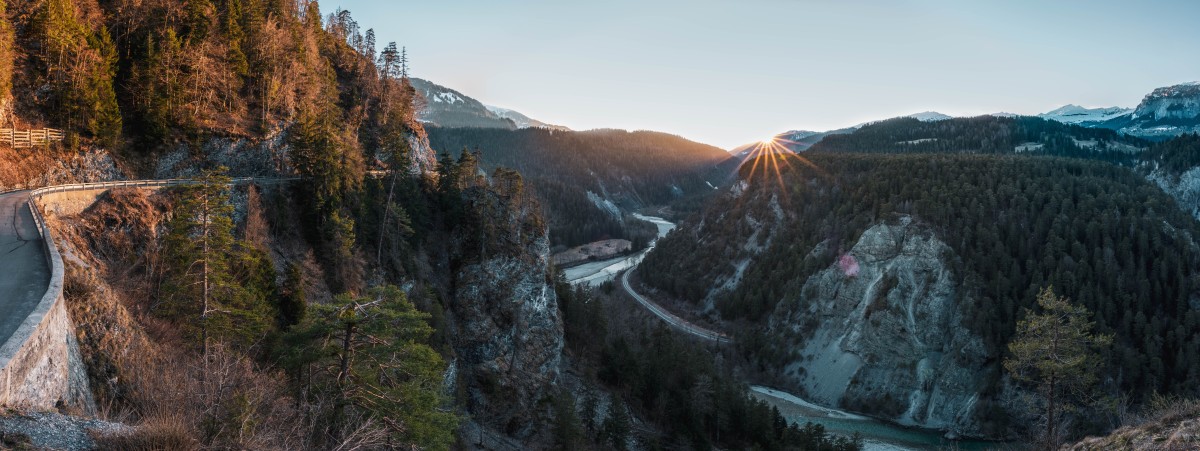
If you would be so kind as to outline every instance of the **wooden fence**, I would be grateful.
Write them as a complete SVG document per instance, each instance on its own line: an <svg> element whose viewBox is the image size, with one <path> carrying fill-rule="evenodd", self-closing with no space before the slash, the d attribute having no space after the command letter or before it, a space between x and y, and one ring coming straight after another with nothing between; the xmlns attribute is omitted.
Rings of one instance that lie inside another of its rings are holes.
<svg viewBox="0 0 1200 451"><path fill-rule="evenodd" d="M62 130L49 128L28 130L19 130L8 128L0 128L0 144L7 144L13 148L27 148L37 146L46 145L53 141L63 141L64 135Z"/></svg>

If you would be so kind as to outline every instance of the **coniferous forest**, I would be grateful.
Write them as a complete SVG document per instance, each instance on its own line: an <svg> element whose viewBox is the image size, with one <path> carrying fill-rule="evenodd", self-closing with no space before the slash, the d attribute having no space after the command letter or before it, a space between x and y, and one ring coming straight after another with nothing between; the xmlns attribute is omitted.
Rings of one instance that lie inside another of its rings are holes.
<svg viewBox="0 0 1200 451"><path fill-rule="evenodd" d="M408 78L415 64L403 43L383 42L349 12L314 0L0 0L0 126L7 134L58 128L63 139L22 147L13 136L0 142L0 192L19 247L36 243L46 257L2 264L62 268L62 286L37 280L68 313L73 335L51 342L70 348L68 359L31 359L71 380L68 394L28 412L14 402L0 417L0 448L43 449L42 433L10 430L12 422L76 425L81 449L680 449L851 450L863 448L861 437L800 421L757 396L749 384L775 387L824 402L812 415L841 418L850 411L943 434L1056 447L1063 440L1104 433L1149 414L1193 419L1200 390L1200 140L1189 118L1194 101L1133 110L1113 120L1134 125L1135 111L1156 116L1149 136L1028 116L1001 115L927 120L904 116L805 136L806 152L791 153L772 140L748 146L749 158L669 133L525 127L505 116L502 128L442 128L418 119L429 103ZM941 271L914 284L918 307L950 297L953 323L934 323L917 307L891 313L888 295L900 285L895 270L871 283L862 299L845 294L861 282L852 252L871 229L910 226L938 255L920 262ZM613 277L595 287L568 283L550 255L563 249L612 238L629 239L635 252L649 247L659 229L633 213L657 214L678 223L632 271L632 287ZM830 365L822 351L863 368L893 356L905 363L881 372L857 371L829 385L871 387L866 379L898 379L870 396L831 395L801 384ZM916 337L937 327L946 336L970 335L970 346L921 354L899 345L859 355L864 330ZM171 186L129 186L31 199L27 189L86 182L172 178ZM807 340L856 319L859 326L813 352ZM1184 96L1198 84L1158 89L1147 101ZM722 333L722 338L679 332L693 321ZM884 392L906 379L917 381L901 396ZM696 96L733 94L733 83ZM37 316L0 305L12 319ZM958 373L938 371L963 362L974 366ZM402 31L420 16L387 23ZM951 288L935 295L920 291L940 283ZM856 302L844 318L827 311ZM977 396L953 405L955 390Z"/></svg>
<svg viewBox="0 0 1200 451"><path fill-rule="evenodd" d="M749 321L748 338L742 345L769 365L781 357L772 337L753 332L783 303L803 302L802 286L810 275L833 264L869 226L906 214L928 225L953 249L952 264L961 265L965 299L972 299L964 326L980 334L993 355L1002 355L1024 310L1032 307L1038 291L1048 286L1094 313L1099 331L1114 335L1111 349L1105 349L1104 373L1113 375L1108 388L1143 400L1156 393L1194 396L1200 388L1195 383L1200 372L1200 313L1196 308L1196 242L1200 227L1173 199L1129 169L1095 161L1042 157L938 154L873 155L811 152L785 158L780 183L766 173L752 174L752 165L743 166L742 177L750 181L741 196L723 196L662 241L637 272L648 284L683 299L700 303L716 279L734 270L730 263L754 254L733 243L755 242L765 247L748 265L737 288L717 293L714 303L723 319ZM759 228L746 227L746 217L770 223ZM996 382L1003 371L995 367Z"/></svg>
<svg viewBox="0 0 1200 451"><path fill-rule="evenodd" d="M534 128L515 130L472 128L451 128L429 127L431 147L452 151L479 151L481 163L486 167L504 167L516 169L529 180L546 210L554 244L573 246L609 238L647 239L627 224L636 221L597 205L596 200L608 200L623 209L635 210L649 206L670 206L681 212L693 211L720 185L733 176L737 162L724 151L668 134L644 131L598 130L579 132Z"/></svg>

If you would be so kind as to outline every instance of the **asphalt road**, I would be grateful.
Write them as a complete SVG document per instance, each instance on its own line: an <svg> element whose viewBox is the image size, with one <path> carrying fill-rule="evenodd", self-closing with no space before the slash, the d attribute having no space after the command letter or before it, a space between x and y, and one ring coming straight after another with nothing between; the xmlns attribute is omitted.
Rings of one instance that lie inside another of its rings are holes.
<svg viewBox="0 0 1200 451"><path fill-rule="evenodd" d="M38 304L47 291L50 280L50 269L46 259L45 249L31 213L26 205L29 191L19 191L0 195L0 344L6 343L12 335Z"/></svg>
<svg viewBox="0 0 1200 451"><path fill-rule="evenodd" d="M629 275L632 271L632 267L621 276L622 285L625 291L645 308L666 322L673 328L678 330L703 339L720 343L732 343L733 339L720 333L703 328L690 323L683 319L672 314L656 304L650 301L633 289L629 281Z"/></svg>

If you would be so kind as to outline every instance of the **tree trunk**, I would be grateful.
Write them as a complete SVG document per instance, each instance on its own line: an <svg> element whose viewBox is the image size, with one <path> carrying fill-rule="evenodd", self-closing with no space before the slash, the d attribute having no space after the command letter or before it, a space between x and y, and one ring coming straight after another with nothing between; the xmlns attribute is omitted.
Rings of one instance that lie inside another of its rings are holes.
<svg viewBox="0 0 1200 451"><path fill-rule="evenodd" d="M1047 413L1047 436L1046 441L1048 449L1057 449L1057 440L1055 414L1056 406L1055 397L1056 393L1056 384L1055 377L1051 376L1049 383L1049 389Z"/></svg>
<svg viewBox="0 0 1200 451"><path fill-rule="evenodd" d="M352 336L354 332L354 323L351 322L346 324L342 347L342 352L339 372L337 382L339 387L343 387L348 375L349 367L351 360L352 346L351 348Z"/></svg>

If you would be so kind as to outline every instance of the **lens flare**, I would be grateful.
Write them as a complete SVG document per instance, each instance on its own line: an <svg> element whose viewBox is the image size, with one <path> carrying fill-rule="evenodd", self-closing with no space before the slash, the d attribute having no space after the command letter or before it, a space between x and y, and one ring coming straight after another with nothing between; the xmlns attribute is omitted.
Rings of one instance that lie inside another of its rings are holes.
<svg viewBox="0 0 1200 451"><path fill-rule="evenodd" d="M789 146L800 144L777 136L760 142L750 149L747 159L741 165L742 177L745 182L751 184L759 183L776 184L775 191L780 196L782 201L787 201L789 193L789 187L785 184L784 171L794 171L801 167L811 171L809 175L814 175L823 179L832 179L830 175L807 158L793 151ZM749 171L744 170L749 163Z"/></svg>

